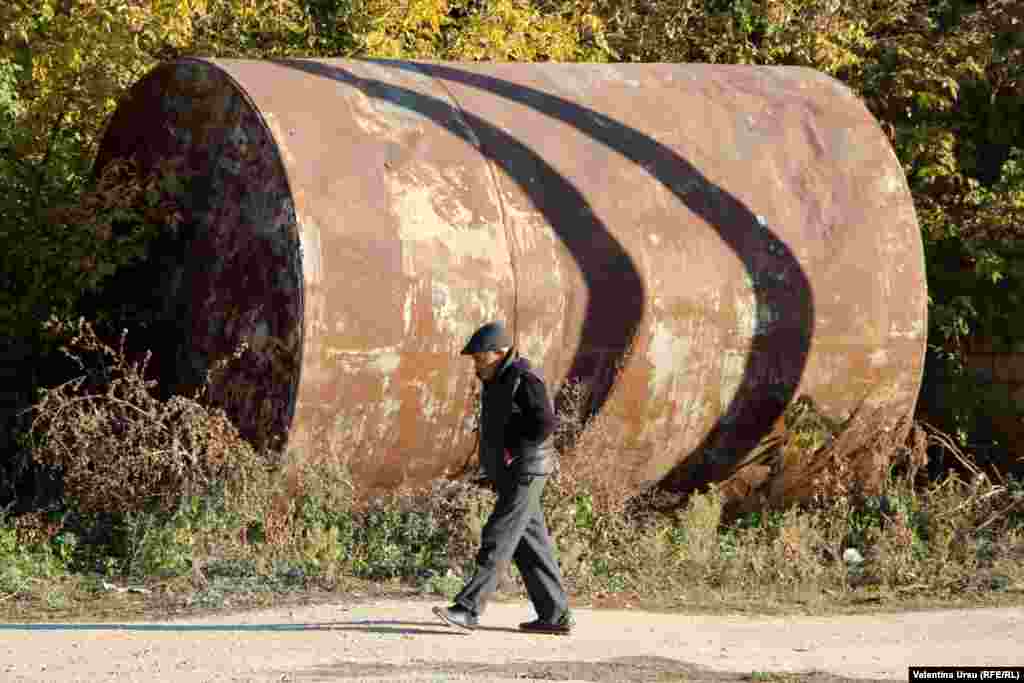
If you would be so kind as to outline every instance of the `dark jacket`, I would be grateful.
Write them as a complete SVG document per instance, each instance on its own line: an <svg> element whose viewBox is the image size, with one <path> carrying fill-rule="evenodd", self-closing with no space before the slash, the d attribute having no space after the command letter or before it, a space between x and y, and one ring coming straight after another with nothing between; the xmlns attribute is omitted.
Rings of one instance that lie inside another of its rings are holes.
<svg viewBox="0 0 1024 683"><path fill-rule="evenodd" d="M513 349L503 360L492 380L484 383L481 400L479 463L486 478L494 482L503 481L507 476L523 474L546 475L553 473L556 455L553 443L556 420L552 404L542 378L526 359L518 356ZM511 464L505 465L506 451L512 460Z"/></svg>

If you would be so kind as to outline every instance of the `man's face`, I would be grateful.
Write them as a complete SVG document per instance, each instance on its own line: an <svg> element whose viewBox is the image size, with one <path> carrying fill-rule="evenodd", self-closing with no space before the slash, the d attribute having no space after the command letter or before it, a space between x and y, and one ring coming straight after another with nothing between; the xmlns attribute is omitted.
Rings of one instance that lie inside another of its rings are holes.
<svg viewBox="0 0 1024 683"><path fill-rule="evenodd" d="M486 351L472 354L476 375L483 381L487 381L492 378L497 368L498 363L503 359L503 353L499 351Z"/></svg>

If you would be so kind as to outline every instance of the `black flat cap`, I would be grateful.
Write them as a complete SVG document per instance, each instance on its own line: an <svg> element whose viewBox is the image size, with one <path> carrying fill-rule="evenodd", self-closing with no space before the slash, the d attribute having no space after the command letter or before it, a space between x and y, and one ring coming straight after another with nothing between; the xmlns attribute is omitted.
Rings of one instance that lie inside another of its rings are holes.
<svg viewBox="0 0 1024 683"><path fill-rule="evenodd" d="M512 346L512 341L505 328L501 322L489 322L478 329L470 338L460 355L468 355L488 351L493 351Z"/></svg>

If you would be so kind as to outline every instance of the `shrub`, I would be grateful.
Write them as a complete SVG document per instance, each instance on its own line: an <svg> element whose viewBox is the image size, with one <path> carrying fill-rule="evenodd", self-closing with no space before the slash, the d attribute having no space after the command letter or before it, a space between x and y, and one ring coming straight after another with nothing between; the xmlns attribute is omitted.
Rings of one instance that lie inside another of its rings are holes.
<svg viewBox="0 0 1024 683"><path fill-rule="evenodd" d="M144 377L150 355L131 361L125 348L126 334L116 349L99 339L91 326L79 319L66 353L85 373L57 387L42 389L33 410L31 433L33 460L61 472L67 503L81 513L129 513L150 509L173 510L182 496L201 495L222 482L227 495L244 496L247 488L265 479L265 463L241 437L225 413L194 398L175 396L164 402L154 395L155 381ZM91 356L92 368L82 357Z"/></svg>

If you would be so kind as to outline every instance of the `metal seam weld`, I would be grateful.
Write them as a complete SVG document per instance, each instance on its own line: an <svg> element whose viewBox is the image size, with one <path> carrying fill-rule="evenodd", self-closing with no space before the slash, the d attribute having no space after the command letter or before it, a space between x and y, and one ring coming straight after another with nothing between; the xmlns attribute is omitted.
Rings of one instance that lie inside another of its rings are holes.
<svg viewBox="0 0 1024 683"><path fill-rule="evenodd" d="M517 349L519 344L518 332L519 288L519 280L517 258L517 246L507 221L507 215L504 201L494 162L482 149L484 144L477 132L473 131L465 116L463 107L452 91L443 80L435 76L430 77L437 82L446 93L452 102L463 124L473 132L473 136L479 143L478 150L488 168L497 197L501 223L505 233L508 245L513 281L513 307L512 316L513 344Z"/></svg>
<svg viewBox="0 0 1024 683"><path fill-rule="evenodd" d="M464 110L461 104L452 91L443 80L434 76L430 76L442 89L448 96L463 125L472 132L473 136L479 143L478 152L484 160L489 172L497 196L500 218L507 241L513 280L513 309L512 314L513 344L518 348L518 303L519 281L517 263L517 257L514 239L507 223L507 216L501 189L492 159L482 151L483 143L478 134L472 128L463 114ZM462 467L462 472L466 471L472 459L479 447L479 440L474 438L474 445ZM457 440L458 430L453 430L452 450L454 450Z"/></svg>

